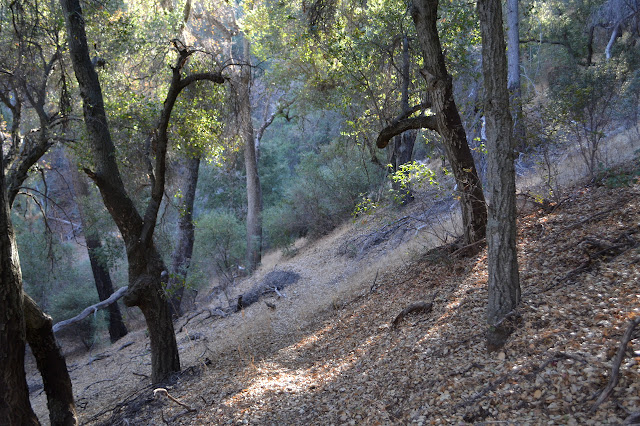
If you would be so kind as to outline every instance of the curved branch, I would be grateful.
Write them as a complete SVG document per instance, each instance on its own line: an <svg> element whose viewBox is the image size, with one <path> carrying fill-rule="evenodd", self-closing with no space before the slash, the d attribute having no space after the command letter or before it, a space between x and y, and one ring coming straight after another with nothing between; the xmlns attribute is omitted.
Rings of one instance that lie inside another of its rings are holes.
<svg viewBox="0 0 640 426"><path fill-rule="evenodd" d="M100 309L104 308L120 299L125 294L129 287L126 286L119 289L115 292L107 299L103 301L85 308L81 313L74 317L63 321L61 321L55 324L52 329L54 333L58 332L61 329L73 323L78 322Z"/></svg>
<svg viewBox="0 0 640 426"><path fill-rule="evenodd" d="M411 129L428 129L438 131L437 122L435 116L418 116L420 117L406 118L393 123L381 130L376 141L377 148L385 148L393 137Z"/></svg>
<svg viewBox="0 0 640 426"><path fill-rule="evenodd" d="M168 143L168 136L167 132L173 108L182 90L194 82L206 80L218 84L222 84L227 80L218 72L195 73L183 78L181 73L188 59L195 52L185 47L183 43L176 39L172 41L178 53L176 64L172 69L173 73L170 85L159 120L151 136L151 145L155 145L155 170L151 171L152 181L151 198L145 211L142 230L140 236L140 241L145 245L149 244L154 232L158 214L164 193L166 169L166 158Z"/></svg>

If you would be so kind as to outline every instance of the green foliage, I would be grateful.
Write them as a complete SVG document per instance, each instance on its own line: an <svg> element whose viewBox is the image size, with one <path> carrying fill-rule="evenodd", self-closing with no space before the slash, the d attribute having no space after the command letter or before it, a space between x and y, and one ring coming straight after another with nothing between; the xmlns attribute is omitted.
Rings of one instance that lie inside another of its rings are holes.
<svg viewBox="0 0 640 426"><path fill-rule="evenodd" d="M337 141L319 148L318 153L304 155L295 170L296 176L287 187L281 204L265 214L266 240L270 246L280 246L290 244L294 238L302 236L318 237L332 230L350 216L354 208L360 201L360 194L367 192L381 183L384 175L382 170L373 168L364 161L357 147L347 146Z"/></svg>
<svg viewBox="0 0 640 426"><path fill-rule="evenodd" d="M194 250L192 260L192 267L209 275L214 274L232 280L234 270L243 263L246 249L246 230L242 222L231 212L222 210L214 210L199 216L196 221Z"/></svg>
<svg viewBox="0 0 640 426"><path fill-rule="evenodd" d="M414 161L401 165L398 170L391 174L389 178L394 184L390 191L395 203L402 204L411 193L412 189L416 189L421 188L427 185L432 186L438 186L439 184L436 178L436 173L426 165Z"/></svg>
<svg viewBox="0 0 640 426"><path fill-rule="evenodd" d="M87 307L99 302L95 287L92 280L85 280L64 287L53 297L50 308L47 312L54 318L54 323L74 317ZM79 337L87 349L93 345L98 337L98 333L106 329L105 311L101 310L81 321L70 326L69 329L75 336Z"/></svg>
<svg viewBox="0 0 640 426"><path fill-rule="evenodd" d="M577 67L569 72L559 77L551 88L552 103L551 108L555 121L577 145L590 173L594 176L599 165L602 161L600 147L608 129L615 119L619 119L631 114L636 115L637 109L637 94L631 88L637 85L638 75L630 69L627 62L623 60L602 63L586 68Z"/></svg>
<svg viewBox="0 0 640 426"><path fill-rule="evenodd" d="M627 187L640 182L640 151L636 151L634 160L629 164L616 167L603 169L598 172L594 180L609 188L618 188Z"/></svg>

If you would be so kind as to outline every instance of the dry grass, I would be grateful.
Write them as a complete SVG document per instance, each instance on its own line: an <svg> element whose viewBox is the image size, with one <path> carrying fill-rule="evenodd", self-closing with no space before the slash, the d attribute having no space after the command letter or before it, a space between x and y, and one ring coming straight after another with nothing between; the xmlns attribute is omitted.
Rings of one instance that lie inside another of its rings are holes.
<svg viewBox="0 0 640 426"><path fill-rule="evenodd" d="M188 373L169 391L199 407L199 418L179 417L173 421L197 424L213 424L224 421L234 422L285 403L288 395L301 412L287 411L288 422L313 422L313 404L314 394L339 396L351 391L345 380L358 376L360 362L365 359L378 369L385 369L385 359L392 365L392 360L378 350L389 344L404 344L387 332L385 316L396 315L408 298L428 298L436 284L423 285L430 277L415 278L425 267L423 255L427 250L449 240L460 226L456 210L443 209L427 223L414 222L397 237L371 247L361 255L340 255L337 248L347 240L355 241L404 217L418 214L430 200L419 200L400 211L391 209L346 225L314 243L303 240L296 242L296 256L288 258L279 253L267 253L261 268L251 277L241 281L233 291L233 295L241 294L273 269L290 270L301 275L300 281L285 290L286 298L271 298L277 309L271 310L262 302L251 305L240 313L221 319L193 320L177 336L183 369L200 376L197 382L190 381ZM150 384L149 345L145 330L136 330L114 345L104 345L84 355L73 352L74 342L63 342L82 421L88 423L107 420L117 406ZM456 307L468 303L481 309L483 299L475 293L486 282L484 260L477 263L462 262L442 263L431 272L452 279L449 290L439 298L438 320L412 344L431 346L440 363L450 351L458 351L459 345L447 350L447 336L458 331L449 321ZM358 423L375 424L370 413L378 413L384 424L409 422L408 417L398 417L394 405L419 412L419 406L386 401L383 408L375 399L386 400L391 389L377 388L371 382L369 413L351 414L336 409L332 422L343 423L353 419ZM559 165L559 180L567 184L584 179L576 153L571 153ZM121 411L122 416L140 416L137 424L160 422L161 418L150 413L161 409L160 403L147 401L144 406L152 411ZM611 139L608 152L625 153L618 160L628 159L639 141L631 145L623 134ZM46 424L46 399L41 391L32 392L32 403L40 419ZM28 366L28 382L34 386L40 379L32 361ZM407 372L388 370L379 386L394 378L398 380ZM532 172L522 185L534 188L543 181ZM482 323L481 312L474 312L474 322ZM382 291L370 293L374 285ZM267 423L278 424L276 416ZM363 399L353 398L361 404L368 403ZM262 424L257 416L252 424ZM425 354L421 363L429 361ZM324 407L327 413L334 408Z"/></svg>

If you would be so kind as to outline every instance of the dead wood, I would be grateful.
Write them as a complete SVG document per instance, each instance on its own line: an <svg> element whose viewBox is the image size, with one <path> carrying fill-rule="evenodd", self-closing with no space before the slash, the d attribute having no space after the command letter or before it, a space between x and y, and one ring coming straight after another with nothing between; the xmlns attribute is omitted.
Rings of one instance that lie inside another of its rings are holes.
<svg viewBox="0 0 640 426"><path fill-rule="evenodd" d="M81 313L74 317L57 323L52 328L54 333L67 326L74 323L78 322L82 320L91 314L96 312L100 309L104 308L122 298L128 289L126 286L119 289L110 296L110 297L103 301L85 308Z"/></svg>
<svg viewBox="0 0 640 426"><path fill-rule="evenodd" d="M217 316L223 318L225 318L228 314L224 312L222 308L218 307L212 309L207 307L205 307L191 314L187 317L185 321L177 331L182 332L192 319L193 319L204 313L207 313L207 316L201 319L200 322L204 321L209 318L213 316Z"/></svg>
<svg viewBox="0 0 640 426"><path fill-rule="evenodd" d="M630 322L624 334L616 355L613 362L610 378L608 383L590 410L590 413L594 413L601 404L611 395L619 380L619 373L620 367L627 351L627 347L629 343L633 338L633 334L636 327L640 322L640 316Z"/></svg>
<svg viewBox="0 0 640 426"><path fill-rule="evenodd" d="M280 297L285 297L281 291L286 287L297 282L300 278L299 274L291 271L272 271L265 276L262 280L255 285L249 290L243 294L239 295L235 302L229 307L235 312L239 311L259 301L262 296L269 294L274 293Z"/></svg>
<svg viewBox="0 0 640 426"><path fill-rule="evenodd" d="M405 308L397 315L392 324L393 327L397 327L400 322L408 315L412 313L421 313L425 314L431 312L433 306L433 302L428 303L423 301L417 302L410 305Z"/></svg>
<svg viewBox="0 0 640 426"><path fill-rule="evenodd" d="M169 394L167 390L163 388L156 388L153 392L154 397L158 398L160 394L161 395L166 397L170 400L179 405L187 409L189 412L196 411L196 409L191 407L187 404L182 402L176 398Z"/></svg>
<svg viewBox="0 0 640 426"><path fill-rule="evenodd" d="M483 244L486 243L486 238L481 239L475 242L464 246L457 249L451 254L451 258L459 255L462 257L466 257L471 256L479 251Z"/></svg>
<svg viewBox="0 0 640 426"><path fill-rule="evenodd" d="M636 413L632 413L624 420L623 425L636 425L640 424L640 412L634 412Z"/></svg>

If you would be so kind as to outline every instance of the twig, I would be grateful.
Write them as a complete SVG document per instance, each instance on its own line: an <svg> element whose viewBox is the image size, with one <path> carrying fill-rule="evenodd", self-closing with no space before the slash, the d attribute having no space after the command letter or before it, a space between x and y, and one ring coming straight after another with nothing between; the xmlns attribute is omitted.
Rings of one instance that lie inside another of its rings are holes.
<svg viewBox="0 0 640 426"><path fill-rule="evenodd" d="M484 238L480 240L470 244L464 246L456 250L452 253L451 252L451 257L454 257L461 253L462 253L476 246L486 242L486 238Z"/></svg>
<svg viewBox="0 0 640 426"><path fill-rule="evenodd" d="M187 409L189 412L196 411L196 410L187 404L186 404L169 394L167 390L163 388L156 388L153 392L154 397L158 398L158 395L163 395L170 399L172 401Z"/></svg>
<svg viewBox="0 0 640 426"><path fill-rule="evenodd" d="M150 376L141 373L133 372L132 373L133 375L145 378L146 379L150 378L148 377Z"/></svg>
<svg viewBox="0 0 640 426"><path fill-rule="evenodd" d="M92 383L88 385L84 388L83 392L85 392L92 386L101 383L107 382L111 382L117 379L104 379Z"/></svg>
<svg viewBox="0 0 640 426"><path fill-rule="evenodd" d="M619 370L626 353L628 344L632 339L635 328L640 322L640 316L630 322L624 334L616 355L613 362L610 378L608 383L590 410L590 413L594 413L601 404L610 396L617 384L619 379Z"/></svg>
<svg viewBox="0 0 640 426"><path fill-rule="evenodd" d="M378 269L375 276L372 284L370 288L370 292L373 292L376 288L376 282L378 277L379 271L379 269Z"/></svg>

